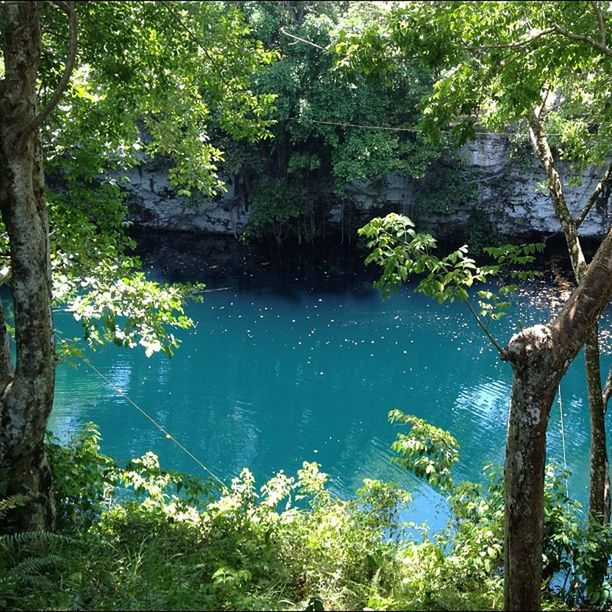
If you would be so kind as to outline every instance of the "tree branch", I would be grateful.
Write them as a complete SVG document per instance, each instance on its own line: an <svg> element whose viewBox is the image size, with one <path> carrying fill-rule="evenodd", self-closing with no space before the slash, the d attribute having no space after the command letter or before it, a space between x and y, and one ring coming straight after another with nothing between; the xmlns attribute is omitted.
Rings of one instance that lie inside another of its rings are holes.
<svg viewBox="0 0 612 612"><path fill-rule="evenodd" d="M601 43L605 45L607 40L607 33L604 18L600 8L596 0L591 0L590 4L594 11L597 18L600 34Z"/></svg>
<svg viewBox="0 0 612 612"><path fill-rule="evenodd" d="M565 304L562 310L550 326L555 344L558 348L559 361L571 360L585 341L589 330L593 323L601 314L608 304L612 293L612 229L610 229L572 294L570 298Z"/></svg>
<svg viewBox="0 0 612 612"><path fill-rule="evenodd" d="M577 227L567 205L562 181L556 166L555 161L546 136L542 127L540 117L545 105L549 92L547 88L542 92L542 103L530 111L528 119L530 140L534 150L544 170L546 175L556 217L559 221L564 233L572 265L576 279L580 279L586 267L586 263L577 232Z"/></svg>
<svg viewBox="0 0 612 612"><path fill-rule="evenodd" d="M326 48L315 43L311 41L300 37L286 31L281 26L280 33L286 36L294 39L300 42L307 44L316 48L320 50L326 50Z"/></svg>
<svg viewBox="0 0 612 612"><path fill-rule="evenodd" d="M464 49L470 51L484 51L494 49L521 49L531 45L543 36L556 33L575 41L585 42L606 55L612 57L612 49L606 45L606 33L602 14L597 6L600 36L603 38L601 43L587 35L574 33L567 30L556 24L549 28L540 32L532 37L528 39L514 43L486 45L474 47L465 46Z"/></svg>
<svg viewBox="0 0 612 612"><path fill-rule="evenodd" d="M521 49L532 44L540 38L551 33L555 32L554 28L550 28L542 31L530 38L525 40L514 43L485 45L474 47L467 46L463 47L464 50L473 51L484 51L494 49Z"/></svg>
<svg viewBox="0 0 612 612"><path fill-rule="evenodd" d="M541 120L541 116L551 91L550 86L546 83L543 87L540 95L541 99L541 104L535 107L532 112L534 116L539 123ZM541 132L541 126L540 129Z"/></svg>
<svg viewBox="0 0 612 612"><path fill-rule="evenodd" d="M588 35L578 34L569 31L555 24L553 27L553 31L569 39L587 43L607 56L612 57L612 49L607 46L606 44L598 42Z"/></svg>
<svg viewBox="0 0 612 612"><path fill-rule="evenodd" d="M469 301L470 300L465 300L465 303L468 309L477 323L481 328L487 337L491 342L500 354L502 359L506 360L507 353L505 349L504 349L490 332L487 327L482 321L478 314Z"/></svg>
<svg viewBox="0 0 612 612"><path fill-rule="evenodd" d="M603 192L608 186L612 179L612 163L607 169L597 186L591 195L588 201L578 215L575 222L576 227L578 229L588 215L591 209L599 199Z"/></svg>
<svg viewBox="0 0 612 612"><path fill-rule="evenodd" d="M52 4L55 5L67 15L69 23L70 33L70 40L68 54L65 64L64 72L53 94L43 109L33 120L28 127L26 131L31 131L39 128L48 116L57 105L68 85L75 63L77 52L77 24L76 13L72 4L62 0L52 0Z"/></svg>

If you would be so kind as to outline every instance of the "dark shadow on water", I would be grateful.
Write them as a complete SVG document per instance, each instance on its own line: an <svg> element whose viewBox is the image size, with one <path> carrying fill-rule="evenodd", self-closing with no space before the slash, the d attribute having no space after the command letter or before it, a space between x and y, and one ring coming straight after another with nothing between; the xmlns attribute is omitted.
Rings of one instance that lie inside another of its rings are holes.
<svg viewBox="0 0 612 612"><path fill-rule="evenodd" d="M232 237L201 235L178 232L136 233L137 253L142 259L145 269L151 278L171 282L205 282L207 291L224 290L257 289L264 288L290 301L296 301L306 292L343 294L348 292L354 297L370 298L375 291L371 286L377 275L377 270L373 266L365 267L364 260L367 254L364 248L356 244L341 244L336 241L329 241L312 244L278 246L274 243L243 244Z"/></svg>
<svg viewBox="0 0 612 612"><path fill-rule="evenodd" d="M273 241L244 243L232 236L197 234L186 232L141 231L132 234L137 244L136 253L141 257L145 269L152 279L169 282L204 282L208 290L266 289L291 301L306 292L337 294L349 293L356 298L369 298L375 290L371 286L379 274L378 267L364 264L367 253L366 245L358 238L342 243L337 236L311 243L278 245ZM564 243L554 236L547 239L545 252L534 266L543 270L548 282L557 282L559 274L571 281L572 275ZM441 255L461 245L449 239L439 242ZM584 239L585 254L592 255L599 241ZM538 242L542 238L535 235L516 242ZM484 263L482 256L476 256L477 261Z"/></svg>

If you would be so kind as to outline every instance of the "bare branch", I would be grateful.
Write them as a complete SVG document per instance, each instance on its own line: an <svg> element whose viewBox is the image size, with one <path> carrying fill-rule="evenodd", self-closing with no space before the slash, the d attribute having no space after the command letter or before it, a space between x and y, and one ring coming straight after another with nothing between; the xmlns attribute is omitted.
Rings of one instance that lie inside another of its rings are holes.
<svg viewBox="0 0 612 612"><path fill-rule="evenodd" d="M506 349L503 348L496 339L490 332L476 311L473 307L469 300L465 300L465 303L468 309L477 323L481 328L487 337L501 355L502 359L506 359L507 354Z"/></svg>
<svg viewBox="0 0 612 612"><path fill-rule="evenodd" d="M542 126L540 118L550 90L546 87L542 93L542 102L530 111L528 119L530 140L533 148L545 172L556 217L560 223L564 233L572 265L576 279L580 279L586 267L586 263L579 239L575 222L569 210L566 202L563 184L545 133Z"/></svg>
<svg viewBox="0 0 612 612"><path fill-rule="evenodd" d="M606 382L604 386L602 394L604 406L604 412L607 408L607 404L609 400L612 396L612 367L608 373Z"/></svg>
<svg viewBox="0 0 612 612"><path fill-rule="evenodd" d="M549 85L545 84L542 89L541 94L541 104L533 109L533 114L537 121L540 122L542 113L545 107L549 97L551 90ZM531 131L530 134L531 137Z"/></svg>
<svg viewBox="0 0 612 612"><path fill-rule="evenodd" d="M280 28L280 32L284 35L288 37L292 38L300 42L307 44L316 48L320 50L326 50L325 47L319 45L309 40L300 37L288 32L283 29L285 28Z"/></svg>
<svg viewBox="0 0 612 612"><path fill-rule="evenodd" d="M604 191L609 185L612 179L612 163L607 169L597 186L591 195L588 201L578 215L575 222L577 228L579 228L589 213Z"/></svg>
<svg viewBox="0 0 612 612"><path fill-rule="evenodd" d="M532 44L542 37L555 32L554 28L550 28L542 31L530 38L519 42L503 44L495 44L473 47L467 46L462 48L469 51L484 51L494 49L522 49Z"/></svg>
<svg viewBox="0 0 612 612"><path fill-rule="evenodd" d="M593 47L608 56L612 58L612 49L605 44L599 42L595 40L591 37L586 35L578 34L569 31L555 24L553 27L553 31L572 40L574 40L588 43Z"/></svg>
<svg viewBox="0 0 612 612"><path fill-rule="evenodd" d="M604 18L600 8L596 0L591 0L590 4L594 11L598 21L601 43L605 45L607 41L607 33Z"/></svg>
<svg viewBox="0 0 612 612"><path fill-rule="evenodd" d="M65 64L64 72L52 96L41 112L35 117L28 127L26 131L30 131L39 127L57 105L68 85L75 63L77 52L77 24L76 13L72 4L62 0L52 0L52 4L55 5L67 15L69 23L70 33L70 40L68 54Z"/></svg>
<svg viewBox="0 0 612 612"><path fill-rule="evenodd" d="M462 48L469 51L485 51L493 49L522 49L531 45L544 36L555 33L576 41L585 42L606 55L612 57L612 49L606 45L606 36L605 25L599 7L597 7L599 24L600 35L602 39L601 43L587 35L571 32L556 24L550 28L542 31L530 38L519 42L503 44L495 44L472 47L467 46Z"/></svg>

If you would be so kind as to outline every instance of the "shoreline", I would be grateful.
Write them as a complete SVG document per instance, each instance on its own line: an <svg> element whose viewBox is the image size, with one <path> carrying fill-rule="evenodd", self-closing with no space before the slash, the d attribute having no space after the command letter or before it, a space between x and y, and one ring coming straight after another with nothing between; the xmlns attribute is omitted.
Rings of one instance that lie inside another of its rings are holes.
<svg viewBox="0 0 612 612"><path fill-rule="evenodd" d="M145 271L153 270L167 282L204 282L209 290L227 286L246 287L284 283L297 283L331 288L334 284L339 288L347 288L367 282L372 283L379 274L375 266L365 266L366 248L359 239L342 244L336 236L311 243L277 245L273 240L244 243L233 237L213 234L196 234L189 232L132 229L130 234L136 243L135 254L141 258ZM542 271L549 282L566 289L574 281L562 233L551 236L532 236L507 242L535 242L545 240L547 246L534 265L535 269ZM582 243L587 257L596 249L597 241L585 238ZM445 252L461 245L447 240L439 240L440 252Z"/></svg>

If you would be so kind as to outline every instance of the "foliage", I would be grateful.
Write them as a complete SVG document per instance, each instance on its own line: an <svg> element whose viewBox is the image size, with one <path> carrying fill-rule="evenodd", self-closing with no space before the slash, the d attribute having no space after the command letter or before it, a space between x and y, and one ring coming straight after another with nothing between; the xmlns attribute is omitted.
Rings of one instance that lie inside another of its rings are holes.
<svg viewBox="0 0 612 612"><path fill-rule="evenodd" d="M4 519L10 511L23 506L26 504L29 498L26 496L21 494L17 494L6 498L0 499L0 521Z"/></svg>
<svg viewBox="0 0 612 612"><path fill-rule="evenodd" d="M136 608L267 609L305 608L309 599L319 597L328 607L363 607L380 583L389 582L376 574L392 575L391 568L398 565L391 554L395 545L381 537L385 530L399 531L398 507L407 500L407 494L391 484L367 481L355 500L345 502L334 498L326 488L327 477L313 464L305 463L294 478L281 472L257 490L252 474L246 469L224 490L210 499L210 486L198 479L161 470L155 456L149 453L121 468L99 452L99 435L92 425L65 447L52 445L50 453L56 478L60 504L73 519L69 533L78 534L79 546L72 549L68 567L61 570L62 588L40 594L15 585L14 596L34 607L46 597L62 608L75 601L94 608L131 606ZM178 481L188 488L176 492ZM93 500L79 494L85 489Z"/></svg>
<svg viewBox="0 0 612 612"><path fill-rule="evenodd" d="M112 458L101 452L99 431L95 423L88 423L64 446L48 435L47 447L54 480L54 489L58 507L58 523L64 529L87 528L98 521L104 512L109 509L118 498L123 498L127 490L132 491L136 499L146 498L159 506L169 502L183 509L190 505L198 506L199 501L206 501L213 488L212 483L182 473L161 469L157 457L150 453L130 461L123 467L118 466Z"/></svg>
<svg viewBox="0 0 612 612"><path fill-rule="evenodd" d="M210 141L206 127L211 117L235 138L255 139L266 135L270 124L267 117L273 97L267 94L255 95L247 87L251 72L274 57L249 35L249 29L237 9L217 3L135 3L86 4L77 6L80 29L79 67L61 107L62 114L48 126L45 142L48 159L57 161L70 177L79 176L92 180L101 175L101 169L124 168L139 162L143 153L168 156L176 162L169 177L182 186L197 189L207 194L222 188L215 171L222 154ZM65 50L59 31L49 27L40 79L48 88ZM47 17L54 24L58 14L54 12Z"/></svg>
<svg viewBox="0 0 612 612"><path fill-rule="evenodd" d="M163 156L170 163L169 180L188 194L191 189L210 196L225 190L217 171L224 154L210 138L215 130L239 140L253 141L270 136L273 95L266 92L254 93L249 87L252 72L276 57L251 36L241 11L227 3L117 2L74 4L79 35L75 68L63 97L42 128L43 157L49 182L48 203L55 306L72 312L83 324L86 343L91 347L108 342L131 347L141 345L148 357L159 350L170 354L178 343L172 329L194 325L184 312L183 303L195 297L201 286L169 286L151 281L142 273L140 260L132 255L134 243L127 235L128 213L121 186L130 180L129 175L147 157ZM40 107L51 98L68 53L65 16L53 3L44 3L42 13L42 54L38 74ZM61 339L60 355L78 353L81 349L76 339ZM0 227L1 251L8 252L7 233Z"/></svg>
<svg viewBox="0 0 612 612"><path fill-rule="evenodd" d="M459 161L447 154L444 159L437 161L433 160L424 172L422 178L416 183L415 204L423 222L427 222L428 216L432 214L449 214L464 209L477 200L478 192L477 183L469 181L469 174Z"/></svg>
<svg viewBox="0 0 612 612"><path fill-rule="evenodd" d="M395 409L389 412L389 422L410 425L410 434L399 433L391 448L399 455L391 460L419 476L426 479L430 484L443 490L449 490L452 486L451 468L459 460L458 445L456 440L446 431L436 427L417 417L403 414L400 410Z"/></svg>
<svg viewBox="0 0 612 612"><path fill-rule="evenodd" d="M98 345L111 342L117 345L133 348L139 345L143 347L147 357L160 350L170 355L179 342L171 332L171 328L188 328L194 324L185 314L184 303L187 299L202 301L198 292L204 288L202 284L166 286L148 279L128 259L120 265L104 261L90 270L88 274L80 279L71 278L67 275L56 275L56 302L67 304L67 310L72 313L75 319L82 322L85 340L91 349Z"/></svg>
<svg viewBox="0 0 612 612"><path fill-rule="evenodd" d="M48 203L52 226L50 238L54 308L69 311L83 325L83 337L68 339L61 336L58 347L60 356L81 352L84 345L94 349L102 343L113 343L127 347L142 346L148 356L160 350L170 354L178 343L172 332L173 328L183 329L193 326L192 321L185 315L184 304L190 300L198 300L203 285L166 285L150 280L142 273L140 259L127 254L135 245L125 234L127 211L118 185L96 179L93 185L78 180L59 191L50 191ZM96 201L96 207L91 206L92 200Z"/></svg>
<svg viewBox="0 0 612 612"><path fill-rule="evenodd" d="M307 211L305 201L301 190L294 186L281 181L264 177L258 186L254 189L251 216L247 227L241 236L244 241L252 237L260 237L270 232L278 244L282 243L288 231L295 231L300 219ZM295 155L291 160L296 160Z"/></svg>
<svg viewBox="0 0 612 612"><path fill-rule="evenodd" d="M476 291L480 311L475 315L490 320L496 320L503 316L511 304L507 299L517 288L516 281L527 281L542 274L526 267L535 261L535 254L542 251L544 245L537 243L518 245L505 245L483 248L484 252L492 258L495 263L478 266L475 260L468 256L468 246L464 245L442 257L432 254L438 242L429 234L415 232L414 224L408 217L391 213L383 218L375 218L359 230L359 235L364 237L370 253L365 260L366 264L375 263L382 267L381 277L374 283L386 297L401 284L407 282L410 277L420 275L416 290L435 299L441 303L458 299L469 304L469 291L474 286L497 278L508 280L499 285L494 291L492 287Z"/></svg>
<svg viewBox="0 0 612 612"><path fill-rule="evenodd" d="M479 256L483 254L483 249L488 246L501 243L501 238L492 224L489 216L482 210L474 210L470 215L467 224L466 243L470 245L470 248L474 254Z"/></svg>
<svg viewBox="0 0 612 612"><path fill-rule="evenodd" d="M0 605L4 608L8 607L10 599L5 594L17 591L24 588L29 589L53 589L53 584L45 574L51 568L60 567L62 562L61 549L67 544L71 543L71 539L65 535L43 531L30 531L0 535ZM0 499L0 521L2 521L11 510L25 506L30 499L26 496L20 494Z"/></svg>
<svg viewBox="0 0 612 612"><path fill-rule="evenodd" d="M449 523L435 535L402 520L411 495L396 484L366 479L353 499L340 500L328 490L328 477L313 463L304 463L294 477L280 472L259 488L247 468L228 487L215 491L210 483L193 476L163 470L152 452L121 466L100 452L98 431L90 424L65 447L51 442L50 452L63 528L59 534L21 534L1 540L0 604L24 609L84 607L90 609L352 609L459 610L500 608L502 591L503 495L500 472L488 466L486 483L454 482L448 471L459 453L455 441L449 433L393 410L391 418L413 426L409 438L431 445L428 456L438 483L448 483ZM610 545L609 528L591 540L576 508L565 495L565 474L549 468L546 488L545 541L546 602L549 607L584 604L588 565L598 547ZM399 449L400 464L419 473L423 464L405 459L416 454Z"/></svg>
<svg viewBox="0 0 612 612"><path fill-rule="evenodd" d="M269 47L278 51L279 59L258 71L254 76L255 90L276 92L274 140L253 146L247 154L244 147L230 147L224 168L229 172L239 172L244 198L249 201L252 216L245 233L245 239L274 236L277 241L290 239L311 240L324 231L329 216L351 199L350 186L354 181L379 182L391 171L415 178L420 205L425 214L437 205L448 210L458 208L468 195L456 189L456 180L462 173L441 157L448 151L445 142L434 146L413 130L419 117L418 102L429 89L432 77L430 71L417 64L400 67L388 77L367 78L350 67L338 65L333 50L344 30L359 32L377 28L386 21L388 5L362 2L301 2L296 4L245 2L240 5L255 34ZM446 169L451 179L442 201L428 198L434 175L432 163L436 169ZM350 232L357 228L342 227ZM288 192L298 196L286 197Z"/></svg>
<svg viewBox="0 0 612 612"><path fill-rule="evenodd" d="M610 106L608 102L610 55L606 34L609 29L609 13L604 2L506 2L484 3L462 2L412 2L397 5L389 12L387 20L367 36L354 35L348 30L341 35L335 49L339 62L367 74L393 71L399 65L418 63L434 72L436 76L431 91L421 99L420 127L433 138L441 138L447 129L460 141L472 138L477 127L496 131L521 130L531 110L541 103L542 91L549 90L545 128L560 155L577 171L591 164L598 166L610 156Z"/></svg>
<svg viewBox="0 0 612 612"><path fill-rule="evenodd" d="M63 528L74 524L89 525L99 518L105 506L109 504L114 489L116 466L113 460L100 452L100 435L95 425L89 422L75 435L68 445L63 446L49 436L47 440L47 447L53 476L54 490L58 508L58 524Z"/></svg>

